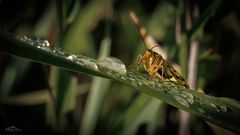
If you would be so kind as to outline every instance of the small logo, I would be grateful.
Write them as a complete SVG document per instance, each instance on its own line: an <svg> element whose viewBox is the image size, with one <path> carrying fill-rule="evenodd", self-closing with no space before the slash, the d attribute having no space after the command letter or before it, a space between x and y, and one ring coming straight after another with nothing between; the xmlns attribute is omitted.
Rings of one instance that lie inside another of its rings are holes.
<svg viewBox="0 0 240 135"><path fill-rule="evenodd" d="M19 132L23 130L21 129L20 129L14 126L11 126L4 129L9 132Z"/></svg>

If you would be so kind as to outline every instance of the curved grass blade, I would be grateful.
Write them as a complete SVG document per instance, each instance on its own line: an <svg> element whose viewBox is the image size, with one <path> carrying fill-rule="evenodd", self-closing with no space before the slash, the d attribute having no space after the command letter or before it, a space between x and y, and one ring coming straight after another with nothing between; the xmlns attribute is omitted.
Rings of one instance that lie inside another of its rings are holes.
<svg viewBox="0 0 240 135"><path fill-rule="evenodd" d="M201 93L190 90L181 86L176 85L169 82L160 83L149 79L141 74L135 71L130 71L126 72L125 65L119 62L121 60L112 59L110 58L100 62L97 60L84 56L78 56L59 50L55 48L51 48L44 42L37 42L37 40L33 40L25 38L29 40L24 40L21 38L1 32L0 35L0 51L8 54L30 59L42 63L58 66L72 71L81 72L92 75L96 75L102 77L109 78L118 81L135 88L142 92L165 102L175 107L179 108L188 112L192 114L200 117L214 124L224 128L235 132L240 133L240 106L239 102L229 98L224 98L211 96Z"/></svg>

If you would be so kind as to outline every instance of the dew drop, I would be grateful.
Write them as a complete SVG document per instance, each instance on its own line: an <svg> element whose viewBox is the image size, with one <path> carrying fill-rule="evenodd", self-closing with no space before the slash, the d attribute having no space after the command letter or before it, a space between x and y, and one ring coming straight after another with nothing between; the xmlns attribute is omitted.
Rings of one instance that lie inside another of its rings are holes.
<svg viewBox="0 0 240 135"><path fill-rule="evenodd" d="M134 81L131 82L132 86L137 87L139 85Z"/></svg>
<svg viewBox="0 0 240 135"><path fill-rule="evenodd" d="M126 77L122 76L121 77L122 80L126 80Z"/></svg>
<svg viewBox="0 0 240 135"><path fill-rule="evenodd" d="M217 108L215 104L211 103L210 104L211 106L215 108Z"/></svg>
<svg viewBox="0 0 240 135"><path fill-rule="evenodd" d="M212 103L209 104L218 112L220 112L219 108L214 104Z"/></svg>
<svg viewBox="0 0 240 135"><path fill-rule="evenodd" d="M15 37L19 40L20 40L28 44L33 45L35 41L31 38L28 36L19 36Z"/></svg>
<svg viewBox="0 0 240 135"><path fill-rule="evenodd" d="M222 112L226 112L227 111L227 107L225 106L220 106L220 108Z"/></svg>
<svg viewBox="0 0 240 135"><path fill-rule="evenodd" d="M144 84L142 82L138 81L137 82L138 86L142 86Z"/></svg>
<svg viewBox="0 0 240 135"><path fill-rule="evenodd" d="M98 65L100 66L116 72L120 74L126 74L127 71L125 66L123 62L117 58L113 57L107 57L102 59L101 59L97 61Z"/></svg>
<svg viewBox="0 0 240 135"><path fill-rule="evenodd" d="M77 56L73 54L74 55L69 55L65 58L67 59L74 62L77 60Z"/></svg>
<svg viewBox="0 0 240 135"><path fill-rule="evenodd" d="M179 103L184 106L188 108L189 107L189 103L183 98L179 96L174 96L174 97L178 103Z"/></svg>
<svg viewBox="0 0 240 135"><path fill-rule="evenodd" d="M131 77L129 78L131 81L135 81L135 79Z"/></svg>
<svg viewBox="0 0 240 135"><path fill-rule="evenodd" d="M40 49L47 51L52 51L52 47L51 49L50 44L48 41L48 40L41 38L32 37L28 36L24 35L26 36L18 36L16 37L17 39L22 41L27 44L35 46Z"/></svg>
<svg viewBox="0 0 240 135"><path fill-rule="evenodd" d="M36 38L36 43L37 43L42 46L45 46L49 47L50 46L50 42L49 44L48 40L41 38Z"/></svg>
<svg viewBox="0 0 240 135"><path fill-rule="evenodd" d="M191 93L184 93L186 94L180 94L185 98L187 98L185 99L189 102L188 103L192 104L194 101L194 99Z"/></svg>
<svg viewBox="0 0 240 135"><path fill-rule="evenodd" d="M76 58L76 63L82 66L85 66L93 70L97 71L98 69L98 67L96 63L92 61L88 58L78 58L80 57Z"/></svg>
<svg viewBox="0 0 240 135"><path fill-rule="evenodd" d="M66 52L65 52L61 49L60 48L53 50L58 54L56 55L65 56L67 55Z"/></svg>

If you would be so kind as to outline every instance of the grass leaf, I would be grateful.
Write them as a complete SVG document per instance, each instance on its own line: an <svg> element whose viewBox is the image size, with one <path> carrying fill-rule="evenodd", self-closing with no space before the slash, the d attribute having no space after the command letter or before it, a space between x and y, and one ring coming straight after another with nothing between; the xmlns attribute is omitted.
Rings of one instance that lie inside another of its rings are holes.
<svg viewBox="0 0 240 135"><path fill-rule="evenodd" d="M110 58L100 61L81 55L77 56L55 48L51 48L46 42L40 41L37 39L33 39L26 37L16 37L3 32L0 32L0 51L8 54L17 56L29 59L43 63L58 66L62 68L70 70L112 79L118 81L135 88L144 93L158 99L163 101L171 105L186 111L192 114L200 117L214 124L229 130L240 133L240 104L236 101L232 99L226 98L222 98L211 96L205 94L190 90L184 87L173 84L169 82L160 83L153 80L151 80L138 72L130 70L126 72L124 66L119 60Z"/></svg>

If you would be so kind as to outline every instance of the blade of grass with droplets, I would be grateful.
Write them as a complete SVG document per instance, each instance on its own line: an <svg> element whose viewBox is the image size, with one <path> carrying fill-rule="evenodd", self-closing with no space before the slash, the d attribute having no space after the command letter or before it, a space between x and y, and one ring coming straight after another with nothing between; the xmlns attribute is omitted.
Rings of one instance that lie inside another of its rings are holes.
<svg viewBox="0 0 240 135"><path fill-rule="evenodd" d="M103 77L110 78L114 80L118 81L135 88L142 92L165 102L171 105L184 110L192 114L200 117L214 124L224 128L235 132L240 133L239 124L240 126L240 106L239 102L229 98L223 98L211 96L201 93L190 90L181 86L176 85L169 82L161 83L150 80L144 76L140 73L135 71L125 71L124 68L125 65L119 60L114 59L110 58L100 62L97 60L84 56L76 56L63 51L59 51L58 49L52 48L48 46L43 46L43 42L33 42L36 40L22 40L21 38L2 32L0 34L0 51L8 54L30 59L39 62L57 66L70 70L98 76Z"/></svg>
<svg viewBox="0 0 240 135"><path fill-rule="evenodd" d="M59 129L64 127L66 124L64 120L64 114L70 109L66 109L73 105L67 104L70 103L75 102L76 97L75 99L73 96L70 97L72 98L68 98L69 96L70 95L76 95L77 83L76 79L72 75L57 67L51 66L51 72L49 81L51 92L56 93L55 100L55 102L56 122ZM56 6L57 19L57 29L56 42L56 46L65 49L66 45L64 44L65 38L66 28L67 10L67 2L62 0L56 1L57 8ZM78 48L73 48L76 49Z"/></svg>
<svg viewBox="0 0 240 135"><path fill-rule="evenodd" d="M97 77L93 77L92 85L91 86L86 103L86 109L84 110L83 117L80 127L79 134L89 135L93 134L93 133L95 129L99 114L100 114L103 102L109 88L111 81L108 79ZM99 54L99 59L107 57L110 55L111 45L111 39L108 37L107 37L103 39L100 49Z"/></svg>

